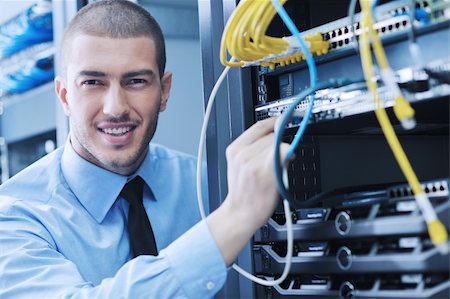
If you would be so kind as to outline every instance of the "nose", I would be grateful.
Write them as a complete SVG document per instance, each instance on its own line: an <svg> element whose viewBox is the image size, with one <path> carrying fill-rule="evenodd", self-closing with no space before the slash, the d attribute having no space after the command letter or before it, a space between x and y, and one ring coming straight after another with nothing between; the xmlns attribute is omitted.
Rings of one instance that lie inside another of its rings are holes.
<svg viewBox="0 0 450 299"><path fill-rule="evenodd" d="M121 116L129 112L129 106L126 94L121 87L111 84L104 98L103 109L103 113L108 116L117 117Z"/></svg>

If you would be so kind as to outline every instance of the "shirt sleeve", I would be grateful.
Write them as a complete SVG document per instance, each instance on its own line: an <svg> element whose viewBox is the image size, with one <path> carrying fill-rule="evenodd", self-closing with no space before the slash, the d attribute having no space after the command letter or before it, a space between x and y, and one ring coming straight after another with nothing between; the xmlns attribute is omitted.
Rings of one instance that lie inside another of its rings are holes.
<svg viewBox="0 0 450 299"><path fill-rule="evenodd" d="M43 224L38 222L28 215L0 212L0 298L108 298L210 298L221 289L225 281L227 272L223 259L213 239L205 221L200 222L163 250L156 256L140 256L124 264L113 277L103 279L100 284L96 285L84 280L73 262L64 257L54 246L51 237ZM87 251L79 254L89 254Z"/></svg>

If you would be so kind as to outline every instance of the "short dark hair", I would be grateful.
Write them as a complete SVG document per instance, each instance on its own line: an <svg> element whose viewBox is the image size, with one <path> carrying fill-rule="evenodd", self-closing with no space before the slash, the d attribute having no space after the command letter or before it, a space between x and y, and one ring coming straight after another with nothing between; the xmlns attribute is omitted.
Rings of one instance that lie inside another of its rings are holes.
<svg viewBox="0 0 450 299"><path fill-rule="evenodd" d="M61 73L65 76L66 72L67 56L67 52L70 48L71 41L77 34L83 34L102 37L117 38L144 37L149 37L155 42L156 56L160 77L164 75L166 61L165 44L161 28L152 15L142 7L127 0L101 0L87 5L81 9L70 22L63 34L61 45Z"/></svg>

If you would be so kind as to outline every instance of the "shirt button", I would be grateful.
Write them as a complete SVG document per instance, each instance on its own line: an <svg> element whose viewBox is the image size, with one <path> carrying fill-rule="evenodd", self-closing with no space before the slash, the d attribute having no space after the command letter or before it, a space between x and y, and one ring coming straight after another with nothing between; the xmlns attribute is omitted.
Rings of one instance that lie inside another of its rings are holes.
<svg viewBox="0 0 450 299"><path fill-rule="evenodd" d="M210 282L207 282L206 287L209 291L210 290L214 289L215 285L212 281L208 281Z"/></svg>

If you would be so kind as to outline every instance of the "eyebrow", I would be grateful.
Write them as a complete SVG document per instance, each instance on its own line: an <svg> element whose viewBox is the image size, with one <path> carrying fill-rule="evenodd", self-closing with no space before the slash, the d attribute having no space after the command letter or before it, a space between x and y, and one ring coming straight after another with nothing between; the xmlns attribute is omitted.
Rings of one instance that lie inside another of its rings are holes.
<svg viewBox="0 0 450 299"><path fill-rule="evenodd" d="M153 71L149 69L142 69L144 70L140 70L128 72L122 75L122 78L129 78L139 76L145 76L154 77L155 75L154 71Z"/></svg>
<svg viewBox="0 0 450 299"><path fill-rule="evenodd" d="M155 76L155 72L149 69L145 69L141 70L131 71L123 74L122 77L126 79L138 76L146 76L153 77ZM92 77L107 77L107 73L106 73L99 71L93 71L85 70L79 72L77 77L85 76Z"/></svg>
<svg viewBox="0 0 450 299"><path fill-rule="evenodd" d="M94 77L106 77L106 73L98 71L90 71L84 70L86 71L81 71L79 72L77 77L85 76Z"/></svg>

